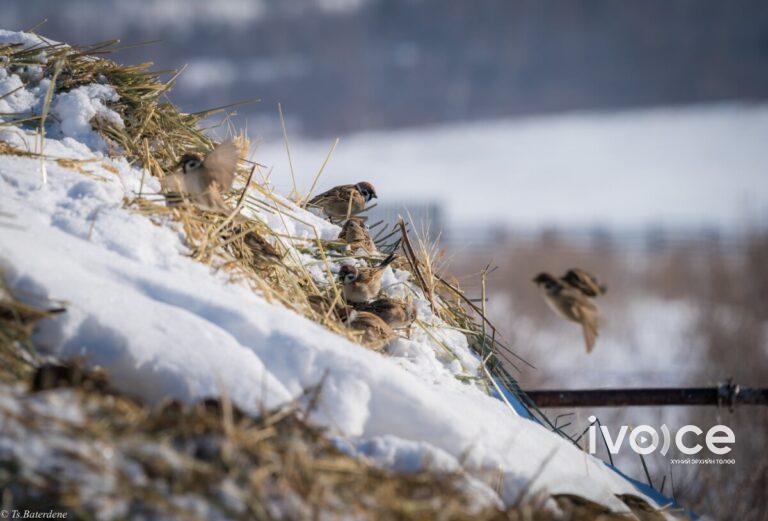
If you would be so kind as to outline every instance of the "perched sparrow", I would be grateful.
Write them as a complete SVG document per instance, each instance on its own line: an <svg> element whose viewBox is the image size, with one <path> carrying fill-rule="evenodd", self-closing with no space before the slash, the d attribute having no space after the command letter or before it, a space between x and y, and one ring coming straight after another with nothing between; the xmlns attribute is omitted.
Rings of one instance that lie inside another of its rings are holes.
<svg viewBox="0 0 768 521"><path fill-rule="evenodd" d="M273 262L277 262L281 261L283 257L278 250L256 231L250 228L248 221L240 216L237 216L234 223L221 234L222 239L231 253L237 258L243 258L244 251L249 250L253 261L258 262L264 260Z"/></svg>
<svg viewBox="0 0 768 521"><path fill-rule="evenodd" d="M359 267L346 264L341 267L338 275L343 287L343 292L348 302L355 303L360 303L367 302L375 298L379 293L381 289L381 280L384 270L396 257L393 252L376 267Z"/></svg>
<svg viewBox="0 0 768 521"><path fill-rule="evenodd" d="M347 243L352 251L355 252L361 248L371 255L377 253L377 248L363 219L358 217L350 217L344 224L338 237L341 240Z"/></svg>
<svg viewBox="0 0 768 521"><path fill-rule="evenodd" d="M408 327L413 323L416 318L417 313L416 308L412 300L405 301L394 299L387 297L383 297L368 303L364 303L355 305L356 310L375 314L393 328L403 328Z"/></svg>
<svg viewBox="0 0 768 521"><path fill-rule="evenodd" d="M325 316L328 312L333 302L333 300L323 295L311 295L307 297L310 306L318 315ZM341 302L336 302L332 313L341 321L344 322L349 318L350 308Z"/></svg>
<svg viewBox="0 0 768 521"><path fill-rule="evenodd" d="M360 182L354 185L341 185L333 188L311 199L307 204L312 207L321 208L328 217L332 219L338 219L357 214L363 211L366 204L373 198L378 198L373 186L368 182Z"/></svg>
<svg viewBox="0 0 768 521"><path fill-rule="evenodd" d="M363 312L353 311L350 315L347 325L352 329L362 331L361 343L376 351L380 350L392 341L396 336L394 330L379 317L369 312Z"/></svg>
<svg viewBox="0 0 768 521"><path fill-rule="evenodd" d="M282 259L282 257L274 246L271 244L259 234L254 231L249 231L243 238L244 243L251 251L254 255L266 258L270 260L278 261Z"/></svg>
<svg viewBox="0 0 768 521"><path fill-rule="evenodd" d="M541 273L532 280L541 290L545 300L551 309L560 316L568 320L581 324L588 354L593 349L598 333L598 310L594 303L583 293L578 289L569 285L562 280L557 279L548 273Z"/></svg>
<svg viewBox="0 0 768 521"><path fill-rule="evenodd" d="M596 297L605 294L607 290L606 286L599 283L597 279L591 274L578 268L574 268L567 271L565 275L560 279L565 283L579 290L585 295L589 297Z"/></svg>
<svg viewBox="0 0 768 521"><path fill-rule="evenodd" d="M219 210L228 210L221 197L222 192L230 190L235 177L239 153L233 142L227 142L218 146L204 158L197 154L187 153L183 155L177 167L177 171L165 177L161 183L164 190L167 194L179 195L189 197L194 203L208 209Z"/></svg>

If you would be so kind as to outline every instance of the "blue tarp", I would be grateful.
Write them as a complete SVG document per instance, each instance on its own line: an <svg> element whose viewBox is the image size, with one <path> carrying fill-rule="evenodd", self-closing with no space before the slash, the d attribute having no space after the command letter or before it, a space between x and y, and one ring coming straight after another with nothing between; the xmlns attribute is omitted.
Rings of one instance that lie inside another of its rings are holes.
<svg viewBox="0 0 768 521"><path fill-rule="evenodd" d="M675 500L664 495L649 485L629 477L623 473L617 468L605 462L602 462L608 467L628 481L640 492L655 501L659 507L664 507L683 510L682 508ZM541 421L534 417L526 405L522 403L518 397L496 378L494 380L498 387L503 392L506 399L518 415L535 422L541 424ZM690 519L695 520L700 517L693 512L686 512ZM502 397L495 392L495 397L500 400L504 401Z"/></svg>

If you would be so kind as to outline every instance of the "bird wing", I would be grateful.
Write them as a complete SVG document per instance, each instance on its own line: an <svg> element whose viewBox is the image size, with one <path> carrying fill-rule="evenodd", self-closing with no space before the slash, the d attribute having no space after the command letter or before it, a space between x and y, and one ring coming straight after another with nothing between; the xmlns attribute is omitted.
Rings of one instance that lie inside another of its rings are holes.
<svg viewBox="0 0 768 521"><path fill-rule="evenodd" d="M565 287L557 295L553 300L557 301L564 314L570 319L580 321L582 314L582 310L590 311L597 314L597 308L593 302L582 294L578 289Z"/></svg>
<svg viewBox="0 0 768 521"><path fill-rule="evenodd" d="M605 286L600 285L596 277L582 269L574 268L567 271L565 275L560 279L566 284L581 291L585 295L591 297L595 297L599 295L604 294L606 290Z"/></svg>
<svg viewBox="0 0 768 521"><path fill-rule="evenodd" d="M374 280L382 278L382 271L375 267L373 268L359 268L358 273L357 282L365 284L369 283Z"/></svg>
<svg viewBox="0 0 768 521"><path fill-rule="evenodd" d="M307 204L313 206L321 205L325 202L332 200L340 200L347 201L350 197L350 191L355 185L341 185L330 189L312 198Z"/></svg>
<svg viewBox="0 0 768 521"><path fill-rule="evenodd" d="M361 247L371 253L376 251L374 242L365 226L355 221L348 221L343 230L342 228L342 234L344 234L343 240L351 246L359 248Z"/></svg>
<svg viewBox="0 0 768 521"><path fill-rule="evenodd" d="M223 190L230 190L235 177L237 164L239 157L239 153L234 143L230 141L221 144L214 149L204 160L203 165L206 169L211 179L219 184Z"/></svg>

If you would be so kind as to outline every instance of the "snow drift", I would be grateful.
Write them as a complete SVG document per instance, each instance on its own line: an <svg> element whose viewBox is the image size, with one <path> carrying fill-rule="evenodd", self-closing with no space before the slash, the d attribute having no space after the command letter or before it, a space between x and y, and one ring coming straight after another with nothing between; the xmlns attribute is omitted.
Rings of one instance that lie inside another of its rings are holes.
<svg viewBox="0 0 768 521"><path fill-rule="evenodd" d="M323 382L320 400L312 414L313 422L328 427L348 452L404 472L427 465L446 470L461 468L480 478L492 472L504 475L499 494L477 481L485 496L512 504L524 493L573 494L599 503L616 512L631 512L616 495L634 495L656 504L623 477L560 436L519 415L491 393L481 381L482 365L463 334L436 317L408 272L388 269L384 280L385 292L395 296L407 290L418 297L419 318L430 331L417 330L410 338L400 337L385 354L374 353L278 304L268 302L262 294L230 279L225 272L192 259L181 227L171 219L153 218L126 204L140 192L158 192L160 183L89 127L97 113L121 126L120 116L109 108L119 95L107 85L94 84L54 95L51 107L56 116L48 122L44 157L17 152L36 150L37 130L19 123L0 126L0 142L9 147L0 158L0 266L10 287L20 296L64 301L68 312L42 325L35 342L60 358L79 358L107 369L118 389L153 403L167 396L189 401L223 393L252 414L295 398L306 388ZM43 79L44 52L37 82L20 83L19 73L0 68L0 113L40 112L50 79ZM284 200L287 210L279 216L255 210L249 214L295 239L336 238L338 228ZM328 284L327 276L310 255L290 245L294 262L306 262L318 284ZM34 36L0 31L0 42L37 45ZM47 170L47 184L42 184L42 166ZM60 159L77 160L80 168Z"/></svg>

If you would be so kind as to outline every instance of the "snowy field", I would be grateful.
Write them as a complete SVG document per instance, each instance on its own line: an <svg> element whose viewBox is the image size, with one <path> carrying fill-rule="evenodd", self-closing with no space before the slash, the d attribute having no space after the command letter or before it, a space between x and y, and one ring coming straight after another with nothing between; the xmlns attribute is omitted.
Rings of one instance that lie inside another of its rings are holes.
<svg viewBox="0 0 768 521"><path fill-rule="evenodd" d="M551 432L517 414L480 382L466 377L482 375L482 364L469 348L466 337L432 314L426 300L404 271L388 269L383 282L391 296L412 292L427 330L396 341L384 355L367 350L281 306L268 303L262 295L191 258L177 223L141 214L124 205L142 186L142 171L121 157L109 157L103 139L89 128L94 114L120 126L120 116L107 107L118 95L110 85L86 85L54 97L45 148L48 159L0 154L0 208L3 220L0 235L0 265L11 289L31 301L35 296L66 302L67 313L47 322L34 340L49 353L65 358L78 357L108 370L119 389L154 403L168 396L189 401L223 393L250 413L291 400L324 378L323 392L311 420L331 429L348 451L394 469L407 470L430 464L440 469L463 468L480 479L491 470L504 476L498 493L477 479L478 499L511 504L524 492L576 494L620 512L629 512L617 494L646 495L601 462ZM48 86L46 78L23 85L17 75L0 67L0 113L39 111ZM338 228L284 201L286 218L264 213L259 215L269 226L299 240L336 237ZM0 139L18 150L36 150L35 131L5 124ZM367 168L374 163L358 156L358 169L366 169L365 177L386 188L395 175ZM53 158L87 161L86 175ZM25 41L21 34L0 31L0 42ZM316 262L312 273L317 284L329 283ZM311 258L292 248L290 258L303 263ZM143 180L144 190L159 190L157 179ZM289 177L281 165L272 179ZM12 445L3 449L25 451L24 446ZM409 179L405 167L397 175Z"/></svg>
<svg viewBox="0 0 768 521"><path fill-rule="evenodd" d="M641 226L648 224L734 227L768 213L768 159L763 148L768 137L768 105L719 104L715 105L605 113L585 113L385 132L367 132L342 138L321 178L320 188L355 180L373 180L383 201L434 201L443 204L452 225L496 223L520 226L561 225ZM289 135L295 173L300 189L308 190L333 141L305 141ZM274 182L282 191L291 188L284 143L270 142L257 147L256 159L275 168Z"/></svg>

